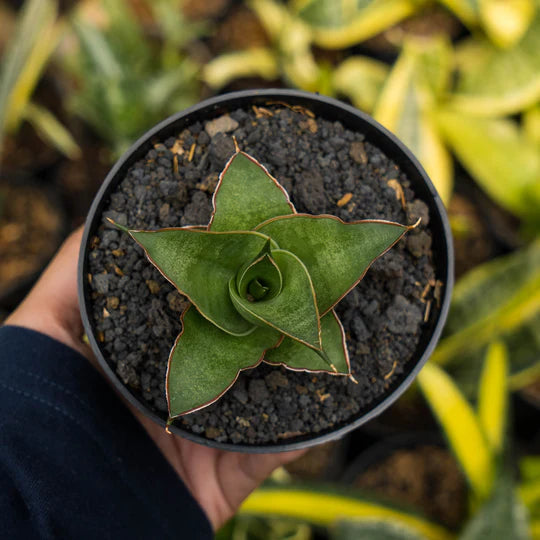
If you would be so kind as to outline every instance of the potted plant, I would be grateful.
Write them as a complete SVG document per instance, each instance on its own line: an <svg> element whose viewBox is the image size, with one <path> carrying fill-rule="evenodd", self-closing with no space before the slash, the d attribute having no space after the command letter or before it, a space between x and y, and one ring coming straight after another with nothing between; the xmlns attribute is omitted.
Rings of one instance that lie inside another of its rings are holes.
<svg viewBox="0 0 540 540"><path fill-rule="evenodd" d="M83 320L96 357L123 395L159 423L169 422L171 430L198 442L233 450L263 452L283 450L312 445L338 437L380 413L403 392L431 353L444 324L452 285L452 248L444 209L427 176L407 149L369 117L335 100L298 91L272 90L240 92L214 98L169 118L144 135L113 167L97 196L89 214L80 257L80 295ZM239 365L217 383L197 378L206 359L204 346L194 358L194 344L183 350L189 339L175 338L197 325L229 335L261 335L261 321L278 336L241 361L227 344L220 349ZM287 255L277 251L292 252L308 270L302 299L293 296L274 313L257 311L257 297L274 296L281 282L302 281L299 273L287 275ZM214 270L219 261L210 253L236 253L221 240L242 234L257 246L238 247L226 303L215 300L225 291ZM187 261L187 244L173 256L170 245L164 249L148 244L165 237L179 241L179 235L203 243L197 246L198 262L180 276L174 276L177 261ZM310 320L305 336L282 321L302 304L306 312L294 322ZM345 240L338 230L366 229L366 220L370 220L367 244L360 250L358 240ZM330 250L349 242L344 252L353 255L336 263L316 243L324 238ZM175 407L186 396L166 391L167 367L170 379L193 392L187 403ZM370 237L381 238L382 229L394 231L359 265ZM311 232L302 235L288 224L305 220ZM365 278L354 286L377 257L390 248L406 232L406 236L373 265ZM184 360L169 362L177 351L191 362L189 377ZM330 341L342 355L324 348L325 333L331 333ZM246 191L246 182L258 178L257 189ZM330 331L324 315L335 308ZM201 245L219 235L219 246ZM258 280L244 279L255 267ZM276 231L277 223L286 223L288 232ZM323 280L311 275L327 271ZM323 307L316 299L328 296ZM235 320L239 328L228 328ZM206 268L200 275L192 270ZM268 363L259 364L263 354Z"/></svg>

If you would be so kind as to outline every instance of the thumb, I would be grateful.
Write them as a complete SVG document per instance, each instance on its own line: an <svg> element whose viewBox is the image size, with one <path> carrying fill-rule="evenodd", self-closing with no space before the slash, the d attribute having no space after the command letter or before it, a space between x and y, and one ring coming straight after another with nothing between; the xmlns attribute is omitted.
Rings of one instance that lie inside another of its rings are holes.
<svg viewBox="0 0 540 540"><path fill-rule="evenodd" d="M83 332L83 328L80 315L77 291L77 271L78 255L83 231L81 227L67 238L36 284L21 304L6 320L4 324L20 326L41 332L75 349L88 357L89 349L81 340Z"/></svg>

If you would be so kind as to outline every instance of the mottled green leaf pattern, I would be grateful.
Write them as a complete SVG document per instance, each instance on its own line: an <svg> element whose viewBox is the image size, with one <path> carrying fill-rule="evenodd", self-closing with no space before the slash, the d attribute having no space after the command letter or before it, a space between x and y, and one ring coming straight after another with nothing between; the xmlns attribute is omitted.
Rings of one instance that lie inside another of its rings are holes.
<svg viewBox="0 0 540 540"><path fill-rule="evenodd" d="M256 366L262 359L265 350L277 344L280 334L267 327L258 328L247 336L240 337L227 334L205 319L193 308L188 308L183 318L183 330L171 352L167 377L167 392L170 416L173 417L190 412L207 405L218 399L233 383L242 369Z"/></svg>
<svg viewBox="0 0 540 540"><path fill-rule="evenodd" d="M305 214L298 214L273 219L260 225L256 230L273 238L280 247L296 254L306 266L312 279L317 296L318 305L321 315L330 310L351 289L358 283L374 260L381 255L403 236L408 227L394 223L381 221L364 221L352 223L346 223L333 216L313 216Z"/></svg>
<svg viewBox="0 0 540 540"><path fill-rule="evenodd" d="M256 160L242 152L237 152L231 159L220 176L220 180L214 195L214 212L208 228L213 231L244 231L254 229L259 223L277 215L294 214L294 209L285 190L278 183Z"/></svg>

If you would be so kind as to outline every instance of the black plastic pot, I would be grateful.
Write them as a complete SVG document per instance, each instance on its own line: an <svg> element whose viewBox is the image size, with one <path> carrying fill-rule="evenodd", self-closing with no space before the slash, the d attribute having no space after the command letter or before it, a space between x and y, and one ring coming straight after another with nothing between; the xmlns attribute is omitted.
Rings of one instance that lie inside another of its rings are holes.
<svg viewBox="0 0 540 540"><path fill-rule="evenodd" d="M254 105L262 106L275 101L308 108L317 116L330 121L340 121L347 129L363 133L366 140L376 146L398 165L407 176L417 196L427 204L430 214L430 228L433 238L434 263L437 270L437 278L444 283L441 299L441 306L430 318L430 323L425 326L414 358L407 363L407 370L389 389L386 394L344 424L338 425L330 431L299 437L274 444L250 445L220 443L189 432L173 425L172 432L201 444L227 450L257 453L285 451L312 446L320 443L339 438L378 415L398 398L412 382L431 354L440 336L448 312L453 282L453 251L450 229L443 204L427 175L411 152L393 135L367 115L350 106L331 98L294 90L252 90L223 95L205 101L165 120L150 130L133 145L119 160L108 174L91 207L85 228L79 262L79 294L83 323L95 354L102 368L122 395L142 412L159 424L165 426L165 421L147 408L145 404L123 384L107 362L95 335L94 325L91 317L90 288L86 278L88 271L89 242L102 222L101 215L109 195L124 178L129 168L152 148L152 141L165 139L178 133L196 121L203 122L240 108L250 108Z"/></svg>

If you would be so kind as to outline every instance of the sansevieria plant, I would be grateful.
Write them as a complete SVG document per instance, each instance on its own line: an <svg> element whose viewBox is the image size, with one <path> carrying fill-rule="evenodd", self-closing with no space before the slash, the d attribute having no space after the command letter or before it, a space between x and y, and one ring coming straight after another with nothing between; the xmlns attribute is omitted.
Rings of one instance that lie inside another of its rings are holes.
<svg viewBox="0 0 540 540"><path fill-rule="evenodd" d="M263 362L298 371L321 372L353 378L343 328L334 310L335 306L362 278L373 261L387 251L412 227L379 220L369 220L346 223L334 216L297 213L286 191L257 160L238 149L222 171L213 199L213 213L208 224L150 231L133 230L114 224L130 235L144 250L149 260L192 303L182 314L182 330L170 352L166 383L170 423L175 417L199 410L218 400L233 384L242 370L253 368Z"/></svg>

